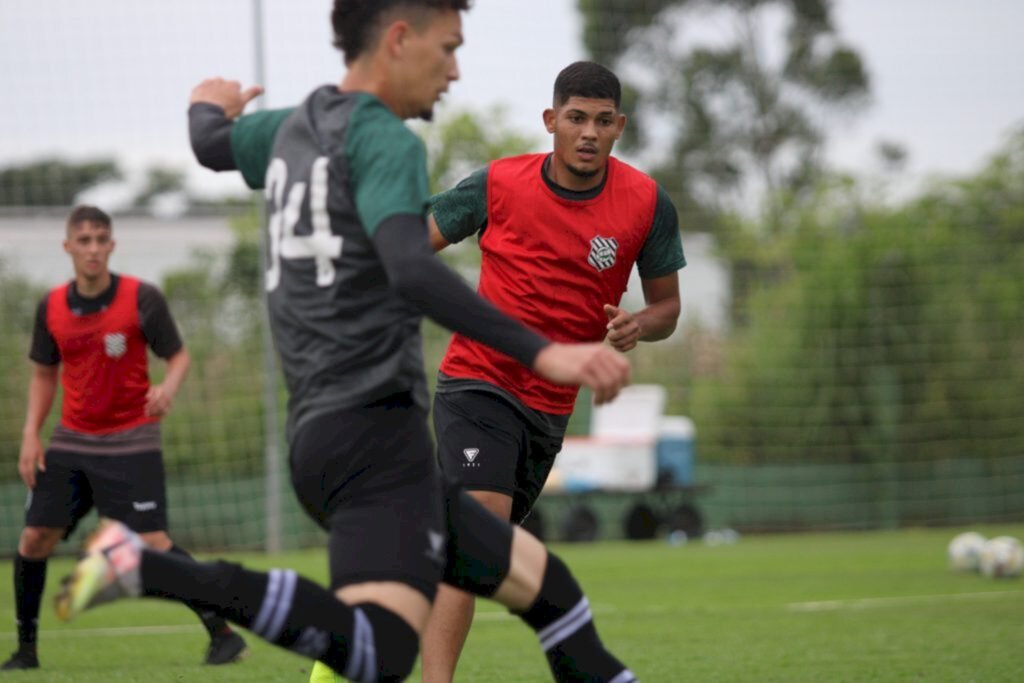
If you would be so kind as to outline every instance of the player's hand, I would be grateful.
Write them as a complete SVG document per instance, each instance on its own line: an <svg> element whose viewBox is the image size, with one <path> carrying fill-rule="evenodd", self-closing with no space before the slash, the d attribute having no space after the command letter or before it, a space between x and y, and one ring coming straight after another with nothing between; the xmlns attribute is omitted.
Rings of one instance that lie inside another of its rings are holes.
<svg viewBox="0 0 1024 683"><path fill-rule="evenodd" d="M29 489L34 489L36 482L36 471L45 471L45 454L38 435L30 434L23 436L19 457L18 467L20 476Z"/></svg>
<svg viewBox="0 0 1024 683"><path fill-rule="evenodd" d="M608 318L606 339L612 347L621 352L629 351L637 345L641 335L640 327L632 313L624 309L605 303L604 310Z"/></svg>
<svg viewBox="0 0 1024 683"><path fill-rule="evenodd" d="M539 375L555 383L569 385L584 385L591 389L594 395L595 403L602 404L611 401L630 380L630 365L628 360L617 352L602 344L563 344L553 343L544 348L538 355L533 368Z"/></svg>
<svg viewBox="0 0 1024 683"><path fill-rule="evenodd" d="M162 385L152 385L148 391L146 396L145 415L152 417L157 417L165 415L169 412L173 398L165 389Z"/></svg>
<svg viewBox="0 0 1024 683"><path fill-rule="evenodd" d="M213 78L204 80L194 87L190 96L190 104L201 103L207 103L219 106L223 109L227 117L232 119L238 117L250 101L264 92L263 87L256 85L243 90L239 82L220 78Z"/></svg>

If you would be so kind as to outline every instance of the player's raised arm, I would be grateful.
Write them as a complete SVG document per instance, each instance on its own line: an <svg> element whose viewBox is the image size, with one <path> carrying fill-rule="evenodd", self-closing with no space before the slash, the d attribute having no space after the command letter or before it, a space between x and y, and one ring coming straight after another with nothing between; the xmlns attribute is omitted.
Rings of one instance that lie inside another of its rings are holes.
<svg viewBox="0 0 1024 683"><path fill-rule="evenodd" d="M224 115L231 120L240 116L246 105L256 97L264 92L262 86L256 85L242 90L240 82L219 78L211 78L202 81L194 87L190 95L190 104L205 103L220 107Z"/></svg>
<svg viewBox="0 0 1024 683"><path fill-rule="evenodd" d="M190 141L195 155L200 164L214 171L239 170L250 189L263 189L266 170L270 161L274 140L281 124L294 109L290 108L262 111L242 116L245 106L264 91L260 85L242 89L240 82L214 78L204 80L193 89L190 97L189 120Z"/></svg>
<svg viewBox="0 0 1024 683"><path fill-rule="evenodd" d="M239 82L216 78L204 80L194 87L190 96L189 121L190 139L193 151L200 164L214 171L237 170L231 146L232 122L241 114L248 102L264 92L261 86L253 86L243 91Z"/></svg>

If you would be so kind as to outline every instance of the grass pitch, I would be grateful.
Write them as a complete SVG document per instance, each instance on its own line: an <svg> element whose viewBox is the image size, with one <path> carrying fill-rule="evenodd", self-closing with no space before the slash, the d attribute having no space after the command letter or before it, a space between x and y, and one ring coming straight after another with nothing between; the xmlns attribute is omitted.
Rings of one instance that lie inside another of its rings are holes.
<svg viewBox="0 0 1024 683"><path fill-rule="evenodd" d="M1024 579L989 581L977 575L954 574L946 567L945 546L959 529L743 537L736 545L708 547L698 542L676 547L663 542L555 546L585 584L602 637L646 683L688 681L786 682L937 681L1020 681L1024 675ZM5 680L88 683L131 681L154 683L193 681L307 682L309 662L248 637L252 651L243 663L213 668L200 665L207 638L195 618L183 607L154 600L125 602L91 611L69 625L58 622L51 612L52 595L71 560L51 561L39 643L42 671L2 673ZM481 603L456 680L461 683L549 681L546 666L532 634L518 621L491 604ZM322 582L327 572L323 552L301 552L279 556L247 555L232 557L254 568L288 566ZM0 611L13 621L10 562L0 563ZM987 537L1002 534L1024 537L1024 525L977 527ZM14 649L14 629L0 634Z"/></svg>

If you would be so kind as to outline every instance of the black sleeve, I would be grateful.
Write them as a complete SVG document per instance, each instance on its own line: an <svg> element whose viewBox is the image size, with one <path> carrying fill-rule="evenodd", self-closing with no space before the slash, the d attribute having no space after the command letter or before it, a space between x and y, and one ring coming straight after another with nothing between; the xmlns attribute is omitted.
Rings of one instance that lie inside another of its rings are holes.
<svg viewBox="0 0 1024 683"><path fill-rule="evenodd" d="M195 103L189 107L189 130L192 149L196 158L200 164L215 171L237 170L232 150L231 142L232 120L226 117L224 111L221 107L208 103Z"/></svg>
<svg viewBox="0 0 1024 683"><path fill-rule="evenodd" d="M42 365L53 366L58 365L62 360L55 340L46 325L48 296L43 297L37 308L29 356L31 360Z"/></svg>
<svg viewBox="0 0 1024 683"><path fill-rule="evenodd" d="M418 308L421 312L449 330L462 334L508 355L528 367L532 367L538 353L550 342L500 311L473 291L435 255L429 244L426 223L421 215L399 214L385 219L374 234L373 240L392 287L406 300Z"/></svg>
<svg viewBox="0 0 1024 683"><path fill-rule="evenodd" d="M150 347L159 358L168 359L183 348L183 343L179 334L164 297L156 287L147 283L140 283L138 291L138 305L141 329Z"/></svg>

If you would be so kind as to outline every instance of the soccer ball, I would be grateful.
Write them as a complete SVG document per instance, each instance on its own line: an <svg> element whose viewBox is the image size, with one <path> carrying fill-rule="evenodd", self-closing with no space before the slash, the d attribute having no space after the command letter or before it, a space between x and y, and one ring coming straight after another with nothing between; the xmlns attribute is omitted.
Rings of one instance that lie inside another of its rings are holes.
<svg viewBox="0 0 1024 683"><path fill-rule="evenodd" d="M1024 568L1024 547L1018 539L1008 536L999 536L987 541L982 549L980 557L980 568L983 575L990 578L1005 578L1019 576Z"/></svg>
<svg viewBox="0 0 1024 683"><path fill-rule="evenodd" d="M948 546L948 555L950 567L955 571L966 572L978 571L980 562L981 551L986 542L985 537L974 531L962 533L954 537Z"/></svg>

